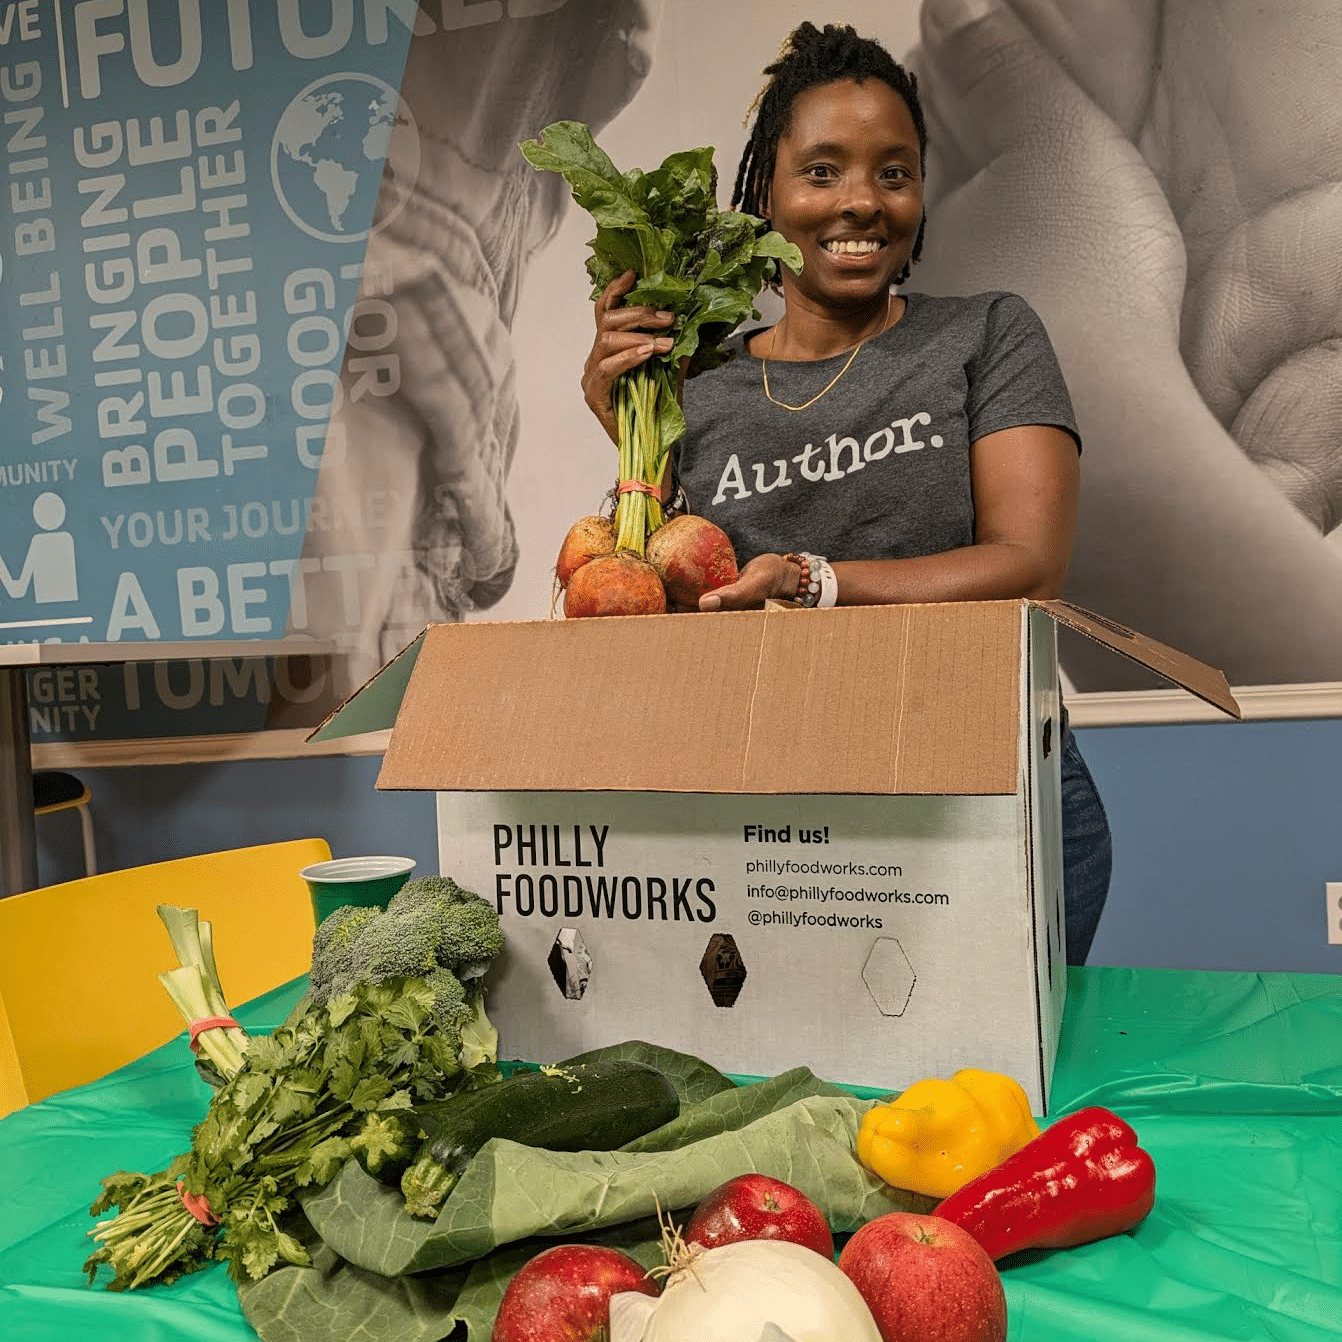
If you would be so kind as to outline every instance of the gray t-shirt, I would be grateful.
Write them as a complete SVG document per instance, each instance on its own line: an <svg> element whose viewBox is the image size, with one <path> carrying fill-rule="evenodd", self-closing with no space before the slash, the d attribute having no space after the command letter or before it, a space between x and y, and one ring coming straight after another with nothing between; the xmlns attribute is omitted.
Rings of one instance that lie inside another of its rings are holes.
<svg viewBox="0 0 1342 1342"><path fill-rule="evenodd" d="M692 511L710 519L730 536L740 564L760 553L806 549L835 560L901 558L942 552L974 543L974 520L969 444L1000 429L1029 424L1060 426L1079 440L1071 404L1051 343L1038 317L1024 300L1010 293L988 293L967 297L933 297L914 293L898 323L860 348L849 370L810 408L793 412L770 403L763 391L760 360L744 351L749 332L731 337L732 360L687 382L683 398L688 430L678 450L677 472ZM793 406L805 403L833 379L850 355L813 362L769 362L771 395Z"/></svg>

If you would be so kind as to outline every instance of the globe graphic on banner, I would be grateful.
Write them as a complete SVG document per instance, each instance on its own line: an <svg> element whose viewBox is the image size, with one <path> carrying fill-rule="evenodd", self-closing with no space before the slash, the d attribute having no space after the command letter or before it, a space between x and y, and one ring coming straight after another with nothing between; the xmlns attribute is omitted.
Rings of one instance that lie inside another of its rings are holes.
<svg viewBox="0 0 1342 1342"><path fill-rule="evenodd" d="M271 158L272 178L278 199L291 220L308 235L327 242L357 242L384 226L398 213L416 185L420 160L419 133L409 108L390 85L370 75L351 72L326 76L303 89L282 113L273 139Z"/></svg>

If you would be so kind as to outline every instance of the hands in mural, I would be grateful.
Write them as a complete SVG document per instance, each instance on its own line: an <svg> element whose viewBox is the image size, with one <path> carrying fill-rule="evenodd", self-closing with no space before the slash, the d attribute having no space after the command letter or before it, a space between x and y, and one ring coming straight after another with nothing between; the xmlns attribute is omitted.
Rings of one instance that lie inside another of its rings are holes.
<svg viewBox="0 0 1342 1342"><path fill-rule="evenodd" d="M1337 335L1342 274L1342 118L1327 80L1309 69L1308 53L1335 48L1341 24L1320 0L1300 0L1268 10L1237 0L1159 6L1152 0L925 0L921 44L909 61L918 72L930 127L928 246L914 283L935 292L1001 287L1022 293L1042 312L1075 397L1086 446L1081 524L1068 595L1221 666L1237 684L1342 678L1342 479L1342 356L1324 342ZM1112 661L1090 663L1086 650L1069 650L1068 670L1077 686L1115 683Z"/></svg>
<svg viewBox="0 0 1342 1342"><path fill-rule="evenodd" d="M527 266L557 228L569 197L562 178L533 171L516 146L555 119L575 118L599 129L625 106L647 74L652 16L647 0L561 0L559 4L509 5L506 17L463 28L425 30L410 45L400 92L415 122L399 122L395 134L418 134L421 168L408 200L368 241L361 294L374 307L368 326L394 331L385 351L395 356L395 379L369 389L369 378L347 360L344 400L332 420L304 554L347 580L312 588L305 613L310 630L340 640L350 654L342 674L355 686L431 621L453 621L495 604L510 587L520 552L505 488L520 429L512 323ZM356 308L351 354L362 334Z"/></svg>

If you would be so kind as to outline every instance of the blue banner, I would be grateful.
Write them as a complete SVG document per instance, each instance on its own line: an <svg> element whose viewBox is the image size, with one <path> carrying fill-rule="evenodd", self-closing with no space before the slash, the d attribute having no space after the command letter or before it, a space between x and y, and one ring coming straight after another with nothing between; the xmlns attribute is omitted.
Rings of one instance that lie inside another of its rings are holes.
<svg viewBox="0 0 1342 1342"><path fill-rule="evenodd" d="M0 246L0 435L0 639L149 640L272 638L285 634L305 576L300 560L327 429L352 358L366 380L380 377L377 321L367 325L359 349L346 350L369 237L392 219L417 181L419 136L398 90L418 7L412 0L22 0L0 4L0 84L8 210Z"/></svg>

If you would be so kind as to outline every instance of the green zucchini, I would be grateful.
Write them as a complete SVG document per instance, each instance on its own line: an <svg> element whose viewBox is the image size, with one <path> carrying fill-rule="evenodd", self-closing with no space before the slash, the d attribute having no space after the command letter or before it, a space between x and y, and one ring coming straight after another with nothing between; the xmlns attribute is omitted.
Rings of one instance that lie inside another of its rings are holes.
<svg viewBox="0 0 1342 1342"><path fill-rule="evenodd" d="M419 1155L402 1177L402 1188L410 1214L433 1217L471 1160L490 1138L500 1137L532 1147L555 1151L614 1150L679 1116L679 1098L672 1082L655 1068L628 1059L566 1065L517 1074L503 1081L415 1109L414 1114L426 1138Z"/></svg>

